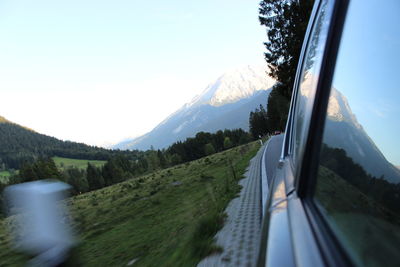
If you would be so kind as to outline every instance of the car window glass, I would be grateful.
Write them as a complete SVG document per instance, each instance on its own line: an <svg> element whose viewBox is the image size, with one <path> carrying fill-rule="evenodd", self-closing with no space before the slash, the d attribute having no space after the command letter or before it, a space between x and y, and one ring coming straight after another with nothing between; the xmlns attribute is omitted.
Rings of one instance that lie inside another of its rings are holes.
<svg viewBox="0 0 400 267"><path fill-rule="evenodd" d="M375 1L365 1L357 0L351 2L347 16L334 74L324 129L315 195L316 202L332 231L356 266L400 266L400 141L399 137L400 129L400 90L398 81L400 56L400 2L396 0L386 0L384 5Z"/></svg>
<svg viewBox="0 0 400 267"><path fill-rule="evenodd" d="M317 85L323 54L328 32L328 23L330 19L331 9L332 9L331 4L325 1L321 5L312 32L311 37L308 42L308 46L306 54L304 58L303 67L299 82L299 87L296 98L294 122L294 137L292 140L293 154L294 162L299 163L303 150L304 143L308 133L309 123Z"/></svg>

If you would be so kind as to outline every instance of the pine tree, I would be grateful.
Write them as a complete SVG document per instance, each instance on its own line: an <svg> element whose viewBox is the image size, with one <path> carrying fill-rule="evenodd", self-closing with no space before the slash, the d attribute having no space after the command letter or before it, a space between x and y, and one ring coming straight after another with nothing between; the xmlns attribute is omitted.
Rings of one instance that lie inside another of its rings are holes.
<svg viewBox="0 0 400 267"><path fill-rule="evenodd" d="M158 157L157 152L154 150L150 150L145 153L147 153L146 158L147 163L148 161L148 166L149 170L153 171L159 169L160 165L160 161Z"/></svg>
<svg viewBox="0 0 400 267"><path fill-rule="evenodd" d="M93 164L88 163L86 171L86 178L89 188L89 190L94 190L99 189L105 186L105 182L103 177L102 174L99 169L92 165Z"/></svg>
<svg viewBox="0 0 400 267"><path fill-rule="evenodd" d="M167 166L167 162L165 158L164 153L162 151L158 150L157 152L157 156L159 160L160 166L162 168L166 168Z"/></svg>
<svg viewBox="0 0 400 267"><path fill-rule="evenodd" d="M224 142L224 148L227 149L231 148L232 147L232 143L229 137L225 137Z"/></svg>
<svg viewBox="0 0 400 267"><path fill-rule="evenodd" d="M267 116L270 126L274 129L283 130L287 119L288 111L297 67L303 41L314 0L305 0L301 1L295 0L264 0L260 2L259 17L260 23L266 27L268 39L264 44L267 50L265 54L265 59L268 63L269 75L279 81L274 87L269 97L267 109Z"/></svg>
<svg viewBox="0 0 400 267"><path fill-rule="evenodd" d="M179 155L175 153L175 155L174 153L171 157L171 163L172 165L176 165L182 163L182 159Z"/></svg>
<svg viewBox="0 0 400 267"><path fill-rule="evenodd" d="M250 113L249 122L249 124L250 132L254 139L257 139L267 134L270 130L269 123L267 119L267 113L261 104L260 107L255 109L255 111Z"/></svg>
<svg viewBox="0 0 400 267"><path fill-rule="evenodd" d="M215 151L214 147L211 143L207 143L204 148L205 154L206 155L210 155L215 153Z"/></svg>
<svg viewBox="0 0 400 267"><path fill-rule="evenodd" d="M19 174L19 182L31 181L43 179L61 179L62 175L57 168L55 162L50 158L39 158L38 160L31 164L27 163L20 169Z"/></svg>
<svg viewBox="0 0 400 267"><path fill-rule="evenodd" d="M101 173L105 183L105 185L110 185L123 181L125 178L125 174L123 170L118 164L116 158L112 158L106 162L103 167ZM88 181L90 184L89 180L88 178Z"/></svg>
<svg viewBox="0 0 400 267"><path fill-rule="evenodd" d="M79 194L77 193L87 192L89 189L89 187L85 173L86 172L75 167L74 167L66 169L63 173L63 175L65 179L65 181L73 187L73 194Z"/></svg>

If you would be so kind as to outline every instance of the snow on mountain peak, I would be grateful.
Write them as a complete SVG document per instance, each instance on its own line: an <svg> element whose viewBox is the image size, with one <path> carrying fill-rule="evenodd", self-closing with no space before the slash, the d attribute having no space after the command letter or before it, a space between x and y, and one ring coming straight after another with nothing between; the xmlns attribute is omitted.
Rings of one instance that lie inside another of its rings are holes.
<svg viewBox="0 0 400 267"><path fill-rule="evenodd" d="M232 70L225 73L208 86L200 95L196 97L190 102L185 104L179 109L170 115L148 133L129 142L120 143L114 146L115 148L126 149L148 149L152 146L159 148L164 148L177 141L194 136L199 131L214 132L224 129L236 129L241 128L248 131L248 117L250 112L261 105L266 105L270 92L269 90L276 82L266 74L267 67L254 67L248 66L246 67Z"/></svg>
<svg viewBox="0 0 400 267"><path fill-rule="evenodd" d="M362 128L362 127L358 122L356 118L356 117L351 110L351 109L345 96L340 93L337 89L333 88L332 87L331 95L329 99L328 109L327 113L329 118L334 121L346 121L350 122L355 126L358 128Z"/></svg>
<svg viewBox="0 0 400 267"><path fill-rule="evenodd" d="M206 89L198 96L193 99L188 105L189 106L208 104L214 106L221 106L229 103L233 103L241 99L249 97L254 94L255 91L270 89L275 84L275 80L268 76L266 72L267 67L259 66L256 67L250 66L236 69L229 71L221 76L214 82L208 85Z"/></svg>

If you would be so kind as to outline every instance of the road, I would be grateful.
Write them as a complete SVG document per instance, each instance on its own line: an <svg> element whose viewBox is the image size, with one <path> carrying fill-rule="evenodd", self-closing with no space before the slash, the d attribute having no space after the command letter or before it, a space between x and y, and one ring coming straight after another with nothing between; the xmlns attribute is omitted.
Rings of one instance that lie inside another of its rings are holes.
<svg viewBox="0 0 400 267"><path fill-rule="evenodd" d="M275 136L272 136L269 141L266 148L264 160L265 160L266 173L267 175L268 185L270 185L273 177L274 177L277 166L281 155L282 145L284 135L283 134Z"/></svg>
<svg viewBox="0 0 400 267"><path fill-rule="evenodd" d="M198 265L199 267L224 266L256 266L259 249L262 215L262 195L267 193L262 191L262 167L267 166L267 176L269 180L273 178L273 168L277 166L280 154L280 148L283 139L283 135L272 137L267 144L261 147L257 154L251 161L244 178L239 182L243 187L238 198L232 200L225 211L228 215L224 226L215 236L217 245L223 248L222 254L214 254L202 260ZM262 164L264 160L265 164Z"/></svg>

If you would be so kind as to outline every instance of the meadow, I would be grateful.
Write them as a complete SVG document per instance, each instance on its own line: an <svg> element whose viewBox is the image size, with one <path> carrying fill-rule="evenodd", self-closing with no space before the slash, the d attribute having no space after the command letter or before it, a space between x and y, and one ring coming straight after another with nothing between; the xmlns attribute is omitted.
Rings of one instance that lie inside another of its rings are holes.
<svg viewBox="0 0 400 267"><path fill-rule="evenodd" d="M190 162L131 179L118 184L70 198L66 201L79 240L73 254L72 260L84 266L125 266L130 263L136 266L194 266L206 255L220 252L221 248L214 245L213 236L222 227L224 219L224 210L230 200L236 196L240 190L238 180L242 178L251 158L255 155L260 146L259 141L248 144ZM5 231L5 225L9 223L10 218L1 221L0 232L0 262L5 266L22 266L27 258L11 250L9 238Z"/></svg>
<svg viewBox="0 0 400 267"><path fill-rule="evenodd" d="M12 174L8 171L0 171L0 183L3 183L4 184L8 182L9 178L11 175Z"/></svg>
<svg viewBox="0 0 400 267"><path fill-rule="evenodd" d="M106 162L107 161L97 160L90 160L74 159L59 157L54 157L51 159L53 159L57 167L61 170L68 169L66 168L74 167L80 169L86 169L88 164L89 163L97 167L102 167Z"/></svg>

